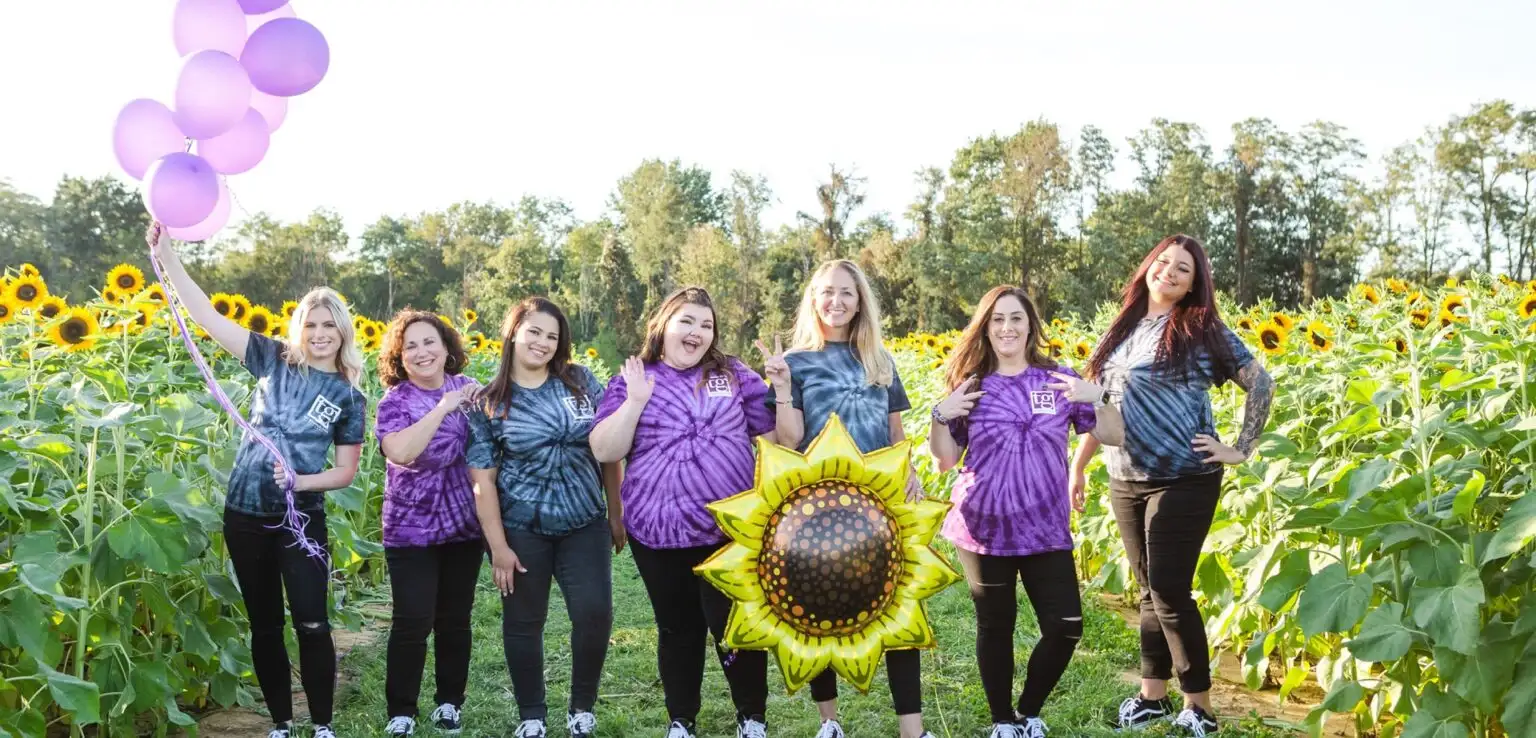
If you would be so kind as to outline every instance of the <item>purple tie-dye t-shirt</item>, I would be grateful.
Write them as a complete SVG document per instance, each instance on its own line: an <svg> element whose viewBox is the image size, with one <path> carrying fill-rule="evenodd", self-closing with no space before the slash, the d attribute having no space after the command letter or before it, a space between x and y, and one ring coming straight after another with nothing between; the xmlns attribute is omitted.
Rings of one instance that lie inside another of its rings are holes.
<svg viewBox="0 0 1536 738"><path fill-rule="evenodd" d="M455 410L445 417L428 445L407 467L387 461L383 516L383 542L386 547L413 547L474 540L481 536L466 459L466 449L469 438L468 421L463 410ZM407 429L431 412L446 392L472 385L473 381L463 376L448 375L442 388L434 390L423 389L408 381L390 388L377 407L376 433L380 443L386 435Z"/></svg>
<svg viewBox="0 0 1536 738"><path fill-rule="evenodd" d="M701 368L680 371L660 362L646 364L647 374L656 380L653 393L638 421L621 488L624 526L630 535L649 548L666 549L706 546L726 540L705 505L752 488L754 470L753 437L772 431L776 420L763 402L768 390L763 378L738 360L730 361L730 376L716 372L701 384ZM627 397L627 386L621 374L611 379L597 412L597 424L616 412Z"/></svg>
<svg viewBox="0 0 1536 738"><path fill-rule="evenodd" d="M951 493L952 507L941 530L957 546L982 555L1019 556L1071 549L1068 489L1068 428L1083 434L1095 428L1096 418L1091 404L1068 402L1064 393L1045 388L1056 380L1046 370L1032 367L1012 377L995 373L983 378L980 389L985 391L968 417L948 424L957 444L967 449L963 467ZM1076 376L1070 368L1061 367L1055 371Z"/></svg>

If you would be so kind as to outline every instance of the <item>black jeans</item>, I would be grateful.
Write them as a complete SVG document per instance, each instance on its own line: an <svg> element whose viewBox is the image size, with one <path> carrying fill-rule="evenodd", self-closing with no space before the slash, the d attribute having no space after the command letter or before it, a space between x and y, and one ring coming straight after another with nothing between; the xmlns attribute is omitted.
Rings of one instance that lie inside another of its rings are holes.
<svg viewBox="0 0 1536 738"><path fill-rule="evenodd" d="M767 690L767 652L758 650L726 650L721 647L732 603L725 595L693 572L693 567L707 559L720 546L709 546L675 549L651 549L630 537L629 546L651 602L658 630L658 661L669 719L695 722L700 708L706 641L711 632L714 636L717 655L730 688L738 716L762 720L766 712Z"/></svg>
<svg viewBox="0 0 1536 738"><path fill-rule="evenodd" d="M1208 692L1211 684L1208 642L1202 616L1192 596L1192 584L1206 535L1212 523L1219 499L1224 469L1211 473L1164 480L1136 481L1110 480L1112 505L1131 568L1142 592L1140 607L1142 678L1166 680L1177 674L1184 693Z"/></svg>
<svg viewBox="0 0 1536 738"><path fill-rule="evenodd" d="M244 599L251 630L251 648L254 671L274 723L293 720L290 665L284 639L284 591L285 587L298 644L301 680L309 704L311 721L317 725L328 725L332 720L336 667L336 653L328 621L327 604L329 572L325 561L308 557L296 544L292 533L276 527L282 518L252 516L227 508L224 513L224 540ZM324 549L329 543L324 512L311 513L304 534Z"/></svg>
<svg viewBox="0 0 1536 738"><path fill-rule="evenodd" d="M1044 703L1065 672L1083 632L1081 598L1071 551L1056 551L1024 556L991 556L958 549L977 616L976 658L993 723L1012 722L1016 713L1029 717L1039 716ZM1015 704L1011 695L1014 672L1014 635L1018 607L1015 580L1021 581L1039 623L1040 638L1029 658L1024 686Z"/></svg>
<svg viewBox="0 0 1536 738"><path fill-rule="evenodd" d="M912 649L885 651L889 690L891 694L896 715L920 714L922 710L921 651ZM822 702L837 699L837 673L829 668L809 681L813 701Z"/></svg>
<svg viewBox="0 0 1536 738"><path fill-rule="evenodd" d="M506 530L508 543L526 571L515 573L513 593L503 598L503 638L505 655L522 721L547 718L543 649L544 626L547 620L551 580L558 582L572 625L570 637L571 666L570 711L589 711L593 708L612 629L612 542L608 521L603 518L563 536L545 536L529 532Z"/></svg>
<svg viewBox="0 0 1536 738"><path fill-rule="evenodd" d="M429 633L434 635L436 691L434 703L463 706L471 651L471 613L475 597L475 589L485 550L483 539L428 546L388 548L384 551L391 579L393 613L388 643L385 692L388 716L416 717Z"/></svg>

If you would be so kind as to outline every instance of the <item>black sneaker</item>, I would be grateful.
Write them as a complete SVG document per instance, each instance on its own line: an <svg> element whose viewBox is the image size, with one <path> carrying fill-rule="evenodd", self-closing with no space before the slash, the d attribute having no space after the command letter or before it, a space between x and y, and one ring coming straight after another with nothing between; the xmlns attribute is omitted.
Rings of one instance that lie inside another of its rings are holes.
<svg viewBox="0 0 1536 738"><path fill-rule="evenodd" d="M680 719L671 721L668 727L666 738L696 738L693 723L690 721Z"/></svg>
<svg viewBox="0 0 1536 738"><path fill-rule="evenodd" d="M407 716L397 716L390 718L385 729L385 735L389 738L402 738L413 735L415 726L415 722L414 718Z"/></svg>
<svg viewBox="0 0 1536 738"><path fill-rule="evenodd" d="M570 711L567 717L567 727L570 738L590 738L595 732L596 722L594 713L588 711Z"/></svg>
<svg viewBox="0 0 1536 738"><path fill-rule="evenodd" d="M1118 718L1118 727L1122 730L1141 730L1156 722L1169 720L1174 710L1171 700L1165 698L1158 700L1148 700L1138 696L1124 700L1119 709Z"/></svg>
<svg viewBox="0 0 1536 738"><path fill-rule="evenodd" d="M737 738L767 738L765 719L760 715L738 716Z"/></svg>
<svg viewBox="0 0 1536 738"><path fill-rule="evenodd" d="M437 730L448 735L456 735L460 733L462 728L462 717L460 709L451 703L444 702L435 709L430 718Z"/></svg>
<svg viewBox="0 0 1536 738"><path fill-rule="evenodd" d="M546 727L544 719L528 719L521 722L514 732L514 738L546 738Z"/></svg>
<svg viewBox="0 0 1536 738"><path fill-rule="evenodd" d="M1180 729L1180 733L1195 738L1204 738L1215 733L1220 729L1214 717L1198 706L1190 705L1180 712L1173 722L1174 727Z"/></svg>

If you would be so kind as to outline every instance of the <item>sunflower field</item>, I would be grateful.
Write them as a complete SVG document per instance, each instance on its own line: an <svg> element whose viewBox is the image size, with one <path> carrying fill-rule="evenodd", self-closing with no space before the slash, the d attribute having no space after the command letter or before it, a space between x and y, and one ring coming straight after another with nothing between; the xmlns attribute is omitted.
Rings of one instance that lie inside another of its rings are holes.
<svg viewBox="0 0 1536 738"><path fill-rule="evenodd" d="M1278 386L1272 419L1254 460L1233 469L1196 578L1214 649L1238 655L1250 687L1277 686L1282 694L1314 681L1327 695L1310 720L1320 726L1324 711L1353 715L1360 735L1456 737L1536 734L1536 555L1536 498L1526 499L1536 463L1536 285L1486 277L1431 286L1398 282L1360 285L1345 299L1317 301L1303 313L1222 305L1227 321L1265 361ZM166 312L164 292L131 265L111 270L94 299L72 304L49 294L44 275L23 264L0 276L0 733L31 736L70 726L99 726L105 734L123 735L191 725L196 711L254 701L241 601L220 539L223 486L237 446L236 426L213 405ZM354 599L383 581L379 526L384 462L367 443L353 487L329 493L334 623L360 628L363 617ZM1088 512L1076 521L1080 573L1094 588L1131 599L1134 588L1104 496L1104 471L1093 465ZM959 333L911 335L889 341L915 408L926 409L943 396L942 366ZM1089 322L1051 321L1050 353L1068 365L1082 366L1113 311L1107 305ZM280 335L295 304L268 307L222 292L212 296L216 309L253 330ZM465 333L474 377L488 379L501 349L470 312L444 318ZM238 403L250 397L245 371L193 328L226 393ZM1244 396L1230 385L1215 392L1219 429L1235 434ZM354 324L366 353L376 352L385 324L359 315ZM931 494L942 495L949 483L921 453L917 465ZM920 444L927 433L926 412L912 412L906 430ZM581 346L577 358L606 380L595 349ZM370 373L363 390L375 402L383 392Z"/></svg>

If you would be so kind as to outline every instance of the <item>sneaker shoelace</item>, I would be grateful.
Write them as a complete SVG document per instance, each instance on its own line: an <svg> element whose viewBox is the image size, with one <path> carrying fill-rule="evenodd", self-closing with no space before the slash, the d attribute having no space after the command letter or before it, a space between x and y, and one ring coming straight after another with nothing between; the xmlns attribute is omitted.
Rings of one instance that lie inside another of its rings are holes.
<svg viewBox="0 0 1536 738"><path fill-rule="evenodd" d="M289 730L284 728L274 728L268 734L267 738L290 738L291 734Z"/></svg>
<svg viewBox="0 0 1536 738"><path fill-rule="evenodd" d="M568 730L572 733L591 734L595 729L595 714L583 711L568 715L567 722Z"/></svg>
<svg viewBox="0 0 1536 738"><path fill-rule="evenodd" d="M1025 738L1046 738L1047 732L1047 727L1043 720L1038 717L1031 717L1026 719L1021 728L1021 735Z"/></svg>
<svg viewBox="0 0 1536 738"><path fill-rule="evenodd" d="M1194 710L1185 708L1175 719L1173 725L1177 727L1187 729L1194 738L1205 738L1208 734L1205 723L1202 719Z"/></svg>
<svg viewBox="0 0 1536 738"><path fill-rule="evenodd" d="M443 703L434 710L432 717L433 721L445 720L457 723L460 719L460 712L455 706L450 703Z"/></svg>
<svg viewBox="0 0 1536 738"><path fill-rule="evenodd" d="M546 732L542 721L536 720L524 720L516 729L514 735L517 738L543 738Z"/></svg>
<svg viewBox="0 0 1536 738"><path fill-rule="evenodd" d="M844 733L839 724L836 720L824 720L816 738L844 738Z"/></svg>
<svg viewBox="0 0 1536 738"><path fill-rule="evenodd" d="M411 718L403 716L398 716L391 719L386 726L386 733L393 735L404 734L410 734L414 728L414 722Z"/></svg>
<svg viewBox="0 0 1536 738"><path fill-rule="evenodd" d="M669 726L667 738L694 738L693 734L689 729L687 725L680 721L673 721Z"/></svg>
<svg viewBox="0 0 1536 738"><path fill-rule="evenodd" d="M747 719L741 725L739 733L742 738L766 738L766 724L752 719Z"/></svg>
<svg viewBox="0 0 1536 738"><path fill-rule="evenodd" d="M321 725L314 728L313 738L336 738L336 735L329 725Z"/></svg>

